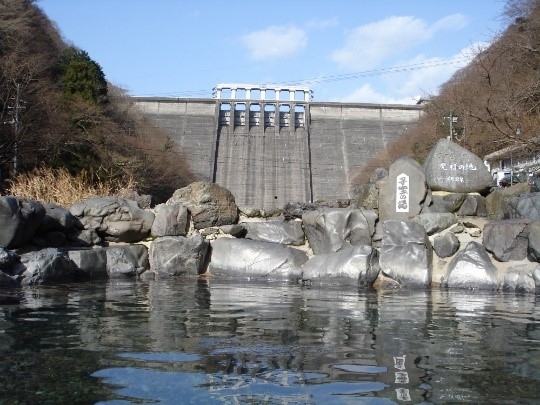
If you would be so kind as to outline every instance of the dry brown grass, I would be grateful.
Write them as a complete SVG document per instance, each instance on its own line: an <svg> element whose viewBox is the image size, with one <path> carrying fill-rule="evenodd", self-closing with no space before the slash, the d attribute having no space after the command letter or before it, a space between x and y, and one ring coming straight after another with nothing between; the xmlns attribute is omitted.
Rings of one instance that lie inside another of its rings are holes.
<svg viewBox="0 0 540 405"><path fill-rule="evenodd" d="M121 195L127 190L136 190L136 184L131 178L125 179L102 179L106 176L99 176L95 173L84 171L75 176L71 175L65 168L53 169L45 167L41 167L27 173L19 175L16 179L9 181L8 193L17 196L40 201L46 203L55 203L65 207L71 206L75 203L90 197Z"/></svg>

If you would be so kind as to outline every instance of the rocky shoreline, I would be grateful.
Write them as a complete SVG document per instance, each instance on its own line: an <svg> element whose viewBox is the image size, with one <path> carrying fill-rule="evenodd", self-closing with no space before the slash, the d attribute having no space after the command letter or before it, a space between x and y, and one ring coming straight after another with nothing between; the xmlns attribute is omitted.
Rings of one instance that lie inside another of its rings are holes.
<svg viewBox="0 0 540 405"><path fill-rule="evenodd" d="M226 189L216 184L197 182L176 191L167 203L151 208L136 198L104 197L87 199L67 208L12 196L0 196L0 287L15 288L23 286L105 278L130 278L140 280L174 277L208 277L253 280L275 280L313 285L344 285L383 289L416 289L443 288L477 290L498 290L535 293L540 287L540 193L532 193L528 184L519 184L506 189L491 188L491 176L480 159L453 143L442 139L436 146L423 166L409 158L400 158L387 170L377 169L368 183L357 190L357 197L350 200L287 204L283 209L267 211L236 206L234 196Z"/></svg>

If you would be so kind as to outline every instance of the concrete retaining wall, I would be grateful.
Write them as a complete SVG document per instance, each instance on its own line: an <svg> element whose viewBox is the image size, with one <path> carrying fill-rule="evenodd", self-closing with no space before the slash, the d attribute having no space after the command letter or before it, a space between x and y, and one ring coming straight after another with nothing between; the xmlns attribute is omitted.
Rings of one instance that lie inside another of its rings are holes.
<svg viewBox="0 0 540 405"><path fill-rule="evenodd" d="M369 158L384 152L389 144L400 137L406 129L418 119L422 109L416 106L328 103L309 103L306 108L306 125L302 127L287 127L256 125L219 125L219 103L213 99L187 99L135 98L135 106L183 148L194 171L201 180L213 181L231 190L240 206L267 208L282 207L286 202L295 201L303 202L346 198L350 198L349 181L353 173L362 167Z"/></svg>

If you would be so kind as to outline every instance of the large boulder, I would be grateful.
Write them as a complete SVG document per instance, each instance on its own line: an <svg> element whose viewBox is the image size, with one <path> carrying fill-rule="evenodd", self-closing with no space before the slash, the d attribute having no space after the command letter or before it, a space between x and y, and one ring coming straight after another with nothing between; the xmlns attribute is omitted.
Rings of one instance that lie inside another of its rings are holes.
<svg viewBox="0 0 540 405"><path fill-rule="evenodd" d="M377 251L370 246L366 245L347 247L337 252L328 253L315 256L306 262L302 267L303 273L302 278L304 282L325 284L354 285L359 285L371 286L377 277L379 271L378 256Z"/></svg>
<svg viewBox="0 0 540 405"><path fill-rule="evenodd" d="M420 213L427 194L426 178L424 170L420 164L413 159L408 157L401 157L392 163L390 167L388 177L381 181L379 192L379 213L380 221L393 220L407 221Z"/></svg>
<svg viewBox="0 0 540 405"><path fill-rule="evenodd" d="M192 217L195 229L202 229L210 227L233 224L238 221L238 209L233 195L229 190L214 183L200 182L195 182L181 189L176 190L173 195L167 202L168 205L179 203L184 204L188 209Z"/></svg>
<svg viewBox="0 0 540 405"><path fill-rule="evenodd" d="M506 188L498 188L493 190L486 198L486 210L488 219L498 220L505 219L509 219L514 217L511 207L508 202L513 199L527 194L530 192L530 186L526 183L520 183Z"/></svg>
<svg viewBox="0 0 540 405"><path fill-rule="evenodd" d="M448 228L457 223L457 218L454 214L450 213L421 213L414 218L413 221L417 222L423 226L429 236L440 232Z"/></svg>
<svg viewBox="0 0 540 405"><path fill-rule="evenodd" d="M334 252L346 247L358 245L371 245L371 238L375 231L375 224L377 216L374 211L345 208L334 208L332 209L321 209L304 213L302 220L307 238L314 254L320 254Z"/></svg>
<svg viewBox="0 0 540 405"><path fill-rule="evenodd" d="M111 246L103 248L106 252L107 268L107 272L110 278L133 278L139 276L144 272L149 269L149 263L148 250L144 245L136 244L130 245L121 245Z"/></svg>
<svg viewBox="0 0 540 405"><path fill-rule="evenodd" d="M479 192L487 190L493 186L493 180L482 159L452 141L445 139L440 139L431 151L425 161L424 166L428 186L434 191L438 190L461 193Z"/></svg>
<svg viewBox="0 0 540 405"><path fill-rule="evenodd" d="M214 241L211 246L211 259L208 270L211 275L233 278L276 280L299 280L302 276L301 267L308 259L307 253L285 245L268 242L223 237Z"/></svg>
<svg viewBox="0 0 540 405"><path fill-rule="evenodd" d="M205 265L209 244L201 235L196 234L189 237L175 236L167 236L158 238L152 242L149 251L149 256L151 271L161 276L177 276L182 275L197 276L205 271Z"/></svg>
<svg viewBox="0 0 540 405"><path fill-rule="evenodd" d="M416 222L412 221L401 221L389 220L382 223L383 234L380 251L380 270L384 275L397 281L402 287L425 288L430 288L432 279L432 248L427 234L423 226Z"/></svg>
<svg viewBox="0 0 540 405"><path fill-rule="evenodd" d="M59 231L68 234L74 229L82 229L83 226L79 220L66 208L53 203L42 204L45 210L45 214L41 221L36 234L42 235L54 231Z"/></svg>
<svg viewBox="0 0 540 405"><path fill-rule="evenodd" d="M0 196L0 245L9 248L20 247L27 243L33 238L39 227L41 222L45 215L45 210L42 204L36 201L12 196Z"/></svg>
<svg viewBox="0 0 540 405"><path fill-rule="evenodd" d="M502 262L524 260L527 256L529 230L528 225L528 221L524 220L501 220L499 221L491 221L485 224L483 232L483 244L487 251L491 252L496 259Z"/></svg>
<svg viewBox="0 0 540 405"><path fill-rule="evenodd" d="M540 220L530 222L528 226L529 230L528 241L528 252L531 259L536 261L540 261Z"/></svg>
<svg viewBox="0 0 540 405"><path fill-rule="evenodd" d="M509 268L504 278L503 285L503 291L509 291L519 293L536 293L536 284L535 279L531 271L526 267L523 268L519 267Z"/></svg>
<svg viewBox="0 0 540 405"><path fill-rule="evenodd" d="M449 264L447 274L442 284L450 288L463 289L495 290L498 288L497 271L490 258L485 248L480 244L476 242L469 242L465 248L457 253Z"/></svg>
<svg viewBox="0 0 540 405"><path fill-rule="evenodd" d="M388 178L388 171L384 168L376 168L373 172L367 184L361 185L357 188L356 193L357 197L355 203L357 208L365 209L370 210L379 208L379 190L384 179Z"/></svg>
<svg viewBox="0 0 540 405"><path fill-rule="evenodd" d="M522 218L532 220L540 220L540 192L536 192L534 193L530 193L507 199L507 202L509 206L509 218Z"/></svg>
<svg viewBox="0 0 540 405"><path fill-rule="evenodd" d="M109 197L96 197L87 199L73 205L69 210L82 224L85 230L100 236L106 241L131 243L138 242L144 239L149 235L154 219L154 213L139 208L136 202L125 198L108 196Z"/></svg>
<svg viewBox="0 0 540 405"><path fill-rule="evenodd" d="M279 243L287 245L302 245L305 241L304 231L302 227L302 222L298 221L292 221L288 222L280 221L266 221L262 222L247 222L242 224L246 230L245 238L250 239L269 242Z"/></svg>
<svg viewBox="0 0 540 405"><path fill-rule="evenodd" d="M435 235L433 242L433 249L439 258L444 258L452 256L459 250L460 245L460 241L453 232L445 232L447 233Z"/></svg>
<svg viewBox="0 0 540 405"><path fill-rule="evenodd" d="M75 281L79 275L79 270L73 261L71 261L66 253L56 248L47 248L41 250L23 254L21 256L21 265L24 270L22 273L22 279L21 283L24 285L35 285L51 283L66 282Z"/></svg>
<svg viewBox="0 0 540 405"><path fill-rule="evenodd" d="M465 199L463 203L457 212L457 215L462 216L470 216L487 217L486 197L476 193L471 194L467 194Z"/></svg>
<svg viewBox="0 0 540 405"><path fill-rule="evenodd" d="M87 248L85 249L70 249L66 251L69 258L77 267L80 272L82 278L95 279L108 277L107 266L107 257L106 250L102 248Z"/></svg>
<svg viewBox="0 0 540 405"><path fill-rule="evenodd" d="M466 193L451 193L443 191L435 191L431 193L431 200L429 205L425 204L422 210L423 213L454 213L458 211L461 207L466 199L467 195Z"/></svg>
<svg viewBox="0 0 540 405"><path fill-rule="evenodd" d="M180 203L173 203L169 204L160 204L155 207L155 217L151 229L151 235L155 237L172 236L184 236L187 234L189 226L189 216L187 207Z"/></svg>

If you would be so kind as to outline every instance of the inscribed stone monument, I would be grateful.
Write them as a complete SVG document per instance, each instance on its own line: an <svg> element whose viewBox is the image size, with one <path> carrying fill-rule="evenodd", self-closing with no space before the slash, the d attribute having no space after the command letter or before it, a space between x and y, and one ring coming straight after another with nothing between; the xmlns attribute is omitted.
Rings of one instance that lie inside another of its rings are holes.
<svg viewBox="0 0 540 405"><path fill-rule="evenodd" d="M427 193L426 178L424 171L420 164L413 159L408 157L401 157L391 164L389 171L389 175L381 186L379 196L379 211L380 221L390 220L396 220L405 221L414 217L420 212Z"/></svg>
<svg viewBox="0 0 540 405"><path fill-rule="evenodd" d="M432 191L444 191L462 193L480 192L493 186L493 180L489 172L481 159L469 151L453 142L446 139L441 139L430 152L424 164L427 184Z"/></svg>

